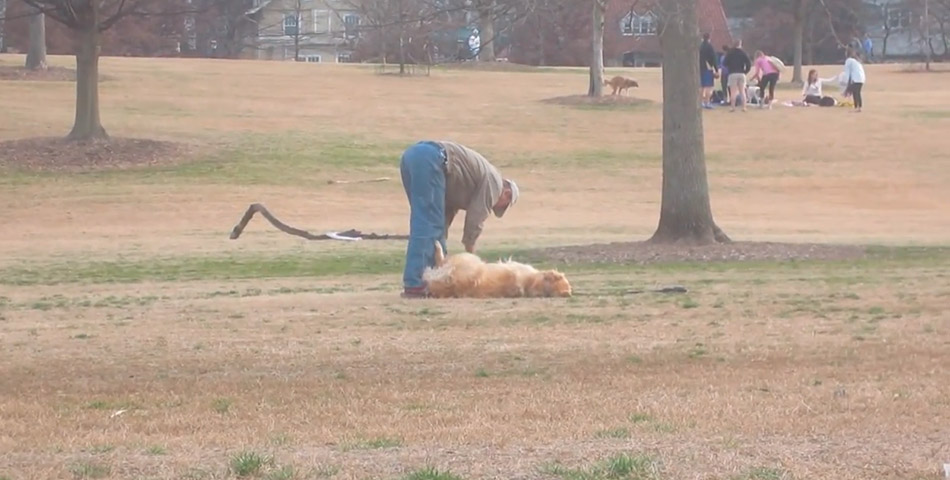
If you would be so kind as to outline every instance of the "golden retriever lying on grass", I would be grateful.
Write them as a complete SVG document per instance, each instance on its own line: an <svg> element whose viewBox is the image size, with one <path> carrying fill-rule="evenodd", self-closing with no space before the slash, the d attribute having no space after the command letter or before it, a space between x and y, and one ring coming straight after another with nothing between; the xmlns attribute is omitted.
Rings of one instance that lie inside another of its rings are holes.
<svg viewBox="0 0 950 480"><path fill-rule="evenodd" d="M571 297L572 289L565 275L557 270L539 271L532 266L509 260L492 263L486 263L477 256L469 253L458 253L445 258L440 245L437 241L435 247L435 267L426 269L422 277L427 284L430 296L436 298L463 297L483 298L542 297Z"/></svg>

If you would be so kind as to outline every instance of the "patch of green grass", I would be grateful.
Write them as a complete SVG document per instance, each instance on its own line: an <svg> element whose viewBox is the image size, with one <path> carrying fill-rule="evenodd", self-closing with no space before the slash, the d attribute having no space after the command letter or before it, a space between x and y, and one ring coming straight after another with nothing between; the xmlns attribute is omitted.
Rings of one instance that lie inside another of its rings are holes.
<svg viewBox="0 0 950 480"><path fill-rule="evenodd" d="M93 445L88 451L93 454L102 454L110 452L114 450L115 446L107 444L102 444L98 445Z"/></svg>
<svg viewBox="0 0 950 480"><path fill-rule="evenodd" d="M402 440L398 438L388 437L374 437L376 438L364 439L360 439L344 442L342 445L342 450L346 451L355 450L370 450L396 448L402 446Z"/></svg>
<svg viewBox="0 0 950 480"><path fill-rule="evenodd" d="M463 480L461 477L447 470L441 470L433 466L427 466L410 472L401 478L401 480Z"/></svg>
<svg viewBox="0 0 950 480"><path fill-rule="evenodd" d="M617 454L593 465L583 468L571 469L558 464L549 465L544 468L544 473L560 477L565 480L657 480L661 479L660 464L650 456L640 454L636 455Z"/></svg>
<svg viewBox="0 0 950 480"><path fill-rule="evenodd" d="M80 283L103 284L123 284L149 281L162 282L306 277L311 278L332 276L394 274L401 272L404 265L404 251L398 250L387 252L365 252L358 246L341 246L342 252L315 254L303 252L278 255L256 254L209 256L156 257L136 260L128 260L23 264L0 269L0 285L52 285ZM145 305L158 299L146 297L114 300L131 304ZM507 256L511 250L505 252L486 250L482 255L486 258ZM236 297L263 293L247 291L243 293L235 292ZM328 294L340 289L332 289L308 290ZM110 306L121 306L113 302ZM223 294L232 295L230 291Z"/></svg>
<svg viewBox="0 0 950 480"><path fill-rule="evenodd" d="M677 427L673 424L668 422L654 422L653 425L653 430L658 433L673 433L677 431Z"/></svg>
<svg viewBox="0 0 950 480"><path fill-rule="evenodd" d="M145 451L145 455L151 455L156 456L163 455L167 454L167 450L164 446L160 445L152 445L147 447Z"/></svg>
<svg viewBox="0 0 950 480"><path fill-rule="evenodd" d="M629 416L629 420L633 423L644 423L649 422L653 420L653 416L649 414L640 412L636 412Z"/></svg>
<svg viewBox="0 0 950 480"><path fill-rule="evenodd" d="M327 478L332 477L339 473L340 469L338 466L332 465L318 465L311 470L310 475L311 477L320 478Z"/></svg>
<svg viewBox="0 0 950 480"><path fill-rule="evenodd" d="M690 298L687 298L682 302L681 307L685 309L691 309L696 308L700 306L698 302Z"/></svg>
<svg viewBox="0 0 950 480"><path fill-rule="evenodd" d="M381 142L358 137L318 136L304 132L288 132L281 134L236 134L229 143L218 150L177 165L132 168L121 170L89 172L69 176L72 181L121 184L136 183L173 183L194 182L203 184L248 185L306 185L311 188L334 188L326 183L335 173L349 171L348 175L363 175L360 171L388 169L398 172L399 155L409 144L402 142ZM52 178L53 174L15 169L5 170L0 184L20 185ZM58 173L57 179L67 174Z"/></svg>
<svg viewBox="0 0 950 480"><path fill-rule="evenodd" d="M290 465L285 465L277 469L268 472L265 478L268 480L294 480L296 473L294 467Z"/></svg>
<svg viewBox="0 0 950 480"><path fill-rule="evenodd" d="M701 343L697 343L689 350L688 354L689 358L694 359L700 358L707 355L708 351L705 346Z"/></svg>
<svg viewBox="0 0 950 480"><path fill-rule="evenodd" d="M626 439L630 437L630 431L625 427L615 427L617 428L606 429L595 432L595 437L605 439L609 438L618 439Z"/></svg>
<svg viewBox="0 0 950 480"><path fill-rule="evenodd" d="M490 373L484 368L478 368L475 373L475 376L481 378L486 378L490 376Z"/></svg>
<svg viewBox="0 0 950 480"><path fill-rule="evenodd" d="M291 443L292 439L290 435L286 433L277 433L270 436L270 443L275 446L283 446L287 445Z"/></svg>
<svg viewBox="0 0 950 480"><path fill-rule="evenodd" d="M252 451L242 451L232 456L229 463L230 471L238 477L247 477L257 475L261 473L265 466L270 465L273 461L272 457L265 456Z"/></svg>
<svg viewBox="0 0 950 480"><path fill-rule="evenodd" d="M110 475L111 469L109 466L101 463L83 461L77 463L70 467L70 471L75 479L95 479L104 478Z"/></svg>
<svg viewBox="0 0 950 480"><path fill-rule="evenodd" d="M57 294L49 297L43 297L32 302L29 306L31 309L43 311L47 311L56 308L64 308L68 306L70 302L66 297Z"/></svg>
<svg viewBox="0 0 950 480"><path fill-rule="evenodd" d="M304 253L289 255L268 256L258 255L212 257L182 257L89 262L72 262L22 267L11 267L0 269L0 284L13 285L53 285L73 283L116 284L150 281L180 281L213 279L224 280L255 278L316 277L350 275L397 273L401 270L404 260L403 255L396 253L370 253L354 251L336 255L325 255L315 256Z"/></svg>
<svg viewBox="0 0 950 480"><path fill-rule="evenodd" d="M228 413L233 403L233 400L226 398L217 398L212 401L212 408L215 412L220 414L224 414Z"/></svg>
<svg viewBox="0 0 950 480"><path fill-rule="evenodd" d="M835 260L798 260L778 261L764 260L696 262L686 261L666 261L641 265L633 262L574 259L570 266L564 266L561 270L571 274L594 274L629 273L632 267L651 274L676 273L728 274L733 273L766 274L770 273L807 272L820 275L820 280L808 277L807 281L822 281L829 284L867 284L870 279L880 278L879 269L886 267L932 267L936 265L950 265L950 247L912 247L864 246L865 253L863 258ZM520 256L530 262L549 262L559 258L548 254L544 249L523 251Z"/></svg>
<svg viewBox="0 0 950 480"><path fill-rule="evenodd" d="M787 473L785 470L771 467L754 467L740 474L730 477L730 480L783 480L787 478Z"/></svg>

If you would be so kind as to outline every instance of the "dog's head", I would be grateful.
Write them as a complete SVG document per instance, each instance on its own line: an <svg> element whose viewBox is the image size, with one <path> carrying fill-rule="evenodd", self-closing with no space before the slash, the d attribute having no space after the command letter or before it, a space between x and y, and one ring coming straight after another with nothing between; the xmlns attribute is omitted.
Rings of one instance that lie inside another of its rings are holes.
<svg viewBox="0 0 950 480"><path fill-rule="evenodd" d="M540 273L540 277L532 286L533 294L536 296L551 297L555 296L560 297L568 297L572 296L572 287L564 274L556 270L547 270Z"/></svg>
<svg viewBox="0 0 950 480"><path fill-rule="evenodd" d="M639 86L638 82L635 80L629 79L627 82L628 86L634 87L638 88Z"/></svg>

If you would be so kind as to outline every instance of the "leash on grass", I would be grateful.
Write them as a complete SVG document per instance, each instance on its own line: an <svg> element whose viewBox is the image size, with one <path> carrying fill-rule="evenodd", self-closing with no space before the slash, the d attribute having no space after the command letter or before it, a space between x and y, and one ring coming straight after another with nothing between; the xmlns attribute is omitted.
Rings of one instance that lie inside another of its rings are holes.
<svg viewBox="0 0 950 480"><path fill-rule="evenodd" d="M580 297L586 297L619 296L649 293L676 294L688 293L688 289L686 287L679 285L668 285L654 288L635 289L615 291L603 291L581 292L574 293L573 296Z"/></svg>
<svg viewBox="0 0 950 480"><path fill-rule="evenodd" d="M238 238L254 215L258 213L266 219L275 227L282 232L310 240L336 240L349 241L372 240L409 240L409 235L365 233L358 230L352 229L340 232L328 232L324 234L314 234L307 231L290 226L280 221L262 204L255 203L250 205L241 219L233 228L230 235L230 239L234 240Z"/></svg>

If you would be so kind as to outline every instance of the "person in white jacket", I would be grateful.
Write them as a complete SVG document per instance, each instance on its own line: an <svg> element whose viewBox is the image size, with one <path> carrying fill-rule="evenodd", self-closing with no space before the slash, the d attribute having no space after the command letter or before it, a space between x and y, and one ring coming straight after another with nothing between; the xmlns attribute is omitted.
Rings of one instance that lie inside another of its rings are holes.
<svg viewBox="0 0 950 480"><path fill-rule="evenodd" d="M844 76L848 82L848 86L845 95L853 97L854 105L854 112L862 112L863 102L862 92L864 84L866 81L866 75L863 66L857 58L859 54L855 48L848 48L848 57L845 62L844 71Z"/></svg>
<svg viewBox="0 0 950 480"><path fill-rule="evenodd" d="M803 87L801 105L813 105L834 106L836 102L833 97L825 97L823 94L823 83L831 83L836 81L837 77L824 78L820 78L816 69L811 69L808 73L808 77Z"/></svg>

